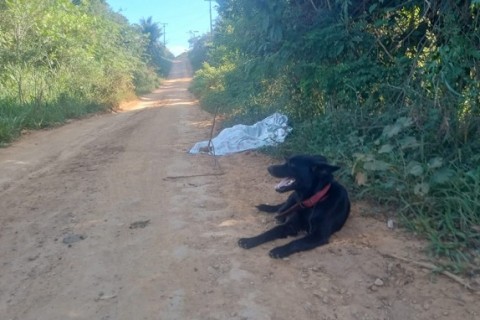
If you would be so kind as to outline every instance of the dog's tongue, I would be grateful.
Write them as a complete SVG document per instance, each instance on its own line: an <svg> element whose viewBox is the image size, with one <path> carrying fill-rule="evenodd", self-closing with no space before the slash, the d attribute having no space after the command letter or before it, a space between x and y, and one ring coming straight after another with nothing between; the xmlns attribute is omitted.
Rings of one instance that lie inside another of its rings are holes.
<svg viewBox="0 0 480 320"><path fill-rule="evenodd" d="M294 183L295 179L291 178L284 178L281 182L276 185L275 188L277 190L279 190L290 185Z"/></svg>

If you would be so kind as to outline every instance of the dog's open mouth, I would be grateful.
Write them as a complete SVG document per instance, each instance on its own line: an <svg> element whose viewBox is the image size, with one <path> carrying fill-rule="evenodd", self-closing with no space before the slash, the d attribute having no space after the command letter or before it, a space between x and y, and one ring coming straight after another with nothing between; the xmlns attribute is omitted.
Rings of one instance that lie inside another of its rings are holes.
<svg viewBox="0 0 480 320"><path fill-rule="evenodd" d="M295 179L293 178L288 177L286 178L285 178L279 183L275 186L275 190L280 192L283 191L295 183Z"/></svg>

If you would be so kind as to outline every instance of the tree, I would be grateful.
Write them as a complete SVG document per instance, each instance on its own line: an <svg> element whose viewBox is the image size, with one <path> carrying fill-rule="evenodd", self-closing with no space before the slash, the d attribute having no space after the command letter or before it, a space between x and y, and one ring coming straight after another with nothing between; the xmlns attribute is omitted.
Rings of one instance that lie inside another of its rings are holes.
<svg viewBox="0 0 480 320"><path fill-rule="evenodd" d="M173 56L164 45L160 41L160 39L163 34L157 22L153 22L152 16L147 18L148 19L142 18L140 21L140 29L143 34L146 35L148 43L147 48L147 53L150 64L155 70L157 74L167 76L170 69L171 64L171 60Z"/></svg>
<svg viewBox="0 0 480 320"><path fill-rule="evenodd" d="M148 17L147 19L143 18L140 19L140 24L142 33L146 34L148 37L149 43L149 47L155 47L158 43L159 40L163 33L161 32L160 28L157 23L152 21L152 17Z"/></svg>

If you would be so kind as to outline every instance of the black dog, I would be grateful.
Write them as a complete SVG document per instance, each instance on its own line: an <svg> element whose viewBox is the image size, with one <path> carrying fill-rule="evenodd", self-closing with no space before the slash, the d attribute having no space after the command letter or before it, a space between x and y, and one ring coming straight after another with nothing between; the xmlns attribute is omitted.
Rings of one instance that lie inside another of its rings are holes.
<svg viewBox="0 0 480 320"><path fill-rule="evenodd" d="M345 223L350 211L350 203L346 189L340 184L334 180L333 173L340 167L330 165L323 156L316 156L298 155L288 159L285 164L269 166L268 171L272 176L284 179L275 187L276 191L282 193L294 190L285 203L277 205L262 204L256 207L261 211L273 213L278 213L277 220L283 223L266 232L251 238L243 238L238 241L239 246L246 249L252 248L269 241L290 236L295 236L301 231L306 231L307 235L282 246L272 249L269 254L273 258L283 258L300 251L309 250L327 243L331 235L341 229Z"/></svg>

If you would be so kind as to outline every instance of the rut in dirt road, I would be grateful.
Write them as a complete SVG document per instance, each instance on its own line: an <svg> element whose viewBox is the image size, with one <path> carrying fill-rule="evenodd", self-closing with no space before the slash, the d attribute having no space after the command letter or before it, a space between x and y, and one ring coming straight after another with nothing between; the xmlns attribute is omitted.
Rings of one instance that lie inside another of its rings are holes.
<svg viewBox="0 0 480 320"><path fill-rule="evenodd" d="M176 60L168 80L156 91L120 113L94 116L59 128L29 134L7 149L0 149L0 319L31 320L98 319L104 320L211 319L286 319L478 319L480 311L476 296L453 282L387 256L393 254L415 260L423 259L421 243L399 232L390 231L383 223L359 215L370 208L355 204L346 226L328 245L281 260L270 259L267 254L270 249L291 240L282 240L250 250L241 249L236 244L238 238L253 235L271 227L274 222L270 216L256 212L253 206L261 202L283 200L273 190L274 180L265 169L273 160L256 153L246 153L220 158L220 168L216 167L211 157L187 154L187 150L197 141L208 139L212 117L201 111L188 91L191 72L186 60Z"/></svg>

